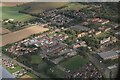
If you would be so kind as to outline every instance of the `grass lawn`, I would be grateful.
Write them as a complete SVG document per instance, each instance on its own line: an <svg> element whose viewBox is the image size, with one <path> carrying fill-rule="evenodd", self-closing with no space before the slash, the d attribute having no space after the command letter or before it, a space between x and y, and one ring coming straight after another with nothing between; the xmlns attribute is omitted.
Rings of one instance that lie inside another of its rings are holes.
<svg viewBox="0 0 120 80"><path fill-rule="evenodd" d="M6 24L2 23L2 27L7 29L11 31L14 29L14 25L9 23Z"/></svg>
<svg viewBox="0 0 120 80"><path fill-rule="evenodd" d="M31 55L31 63L38 64L43 63L43 61L41 57L42 56L37 55L33 55L32 57Z"/></svg>
<svg viewBox="0 0 120 80"><path fill-rule="evenodd" d="M109 36L109 34L105 32L102 32L101 34L94 36L97 38L104 38Z"/></svg>
<svg viewBox="0 0 120 80"><path fill-rule="evenodd" d="M88 62L88 60L87 59L80 56L77 56L73 57L67 60L60 64L61 66L67 69L72 70L76 70Z"/></svg>
<svg viewBox="0 0 120 80"><path fill-rule="evenodd" d="M23 68L17 65L14 69L6 68L10 73L13 73L22 69Z"/></svg>
<svg viewBox="0 0 120 80"><path fill-rule="evenodd" d="M59 78L64 77L65 73L59 69L58 70L57 66L54 67L50 69L52 70L48 70L48 74L52 75L52 77L56 77ZM53 71L53 72L52 73L52 71Z"/></svg>
<svg viewBox="0 0 120 80"><path fill-rule="evenodd" d="M14 19L16 21L21 21L22 22L27 21L35 17L25 14L24 14L17 12L24 9L24 7L11 6L7 7L9 6L3 6L2 9L0 7L0 11L2 11L2 13L0 13L1 16L2 14L2 19Z"/></svg>
<svg viewBox="0 0 120 80"><path fill-rule="evenodd" d="M29 72L26 74L33 78L39 78L37 76Z"/></svg>
<svg viewBox="0 0 120 80"><path fill-rule="evenodd" d="M71 3L67 5L68 6L63 9L67 10L77 10L87 7L87 5L85 5L78 3Z"/></svg>

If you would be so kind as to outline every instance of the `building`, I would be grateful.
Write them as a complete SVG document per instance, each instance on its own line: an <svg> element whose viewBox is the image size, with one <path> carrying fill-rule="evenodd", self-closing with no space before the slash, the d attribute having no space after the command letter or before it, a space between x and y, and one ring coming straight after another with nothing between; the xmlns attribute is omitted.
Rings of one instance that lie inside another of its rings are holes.
<svg viewBox="0 0 120 80"><path fill-rule="evenodd" d="M102 25L105 24L109 23L111 21L107 20L103 20L102 24L101 22Z"/></svg>
<svg viewBox="0 0 120 80"><path fill-rule="evenodd" d="M108 38L104 38L104 39L100 41L100 44L103 44L109 42L111 38L109 36Z"/></svg>
<svg viewBox="0 0 120 80"><path fill-rule="evenodd" d="M106 32L112 29L110 28L106 28L105 31Z"/></svg>
<svg viewBox="0 0 120 80"><path fill-rule="evenodd" d="M98 35L102 33L101 31L97 31L96 30L95 35Z"/></svg>
<svg viewBox="0 0 120 80"><path fill-rule="evenodd" d="M112 51L103 52L99 53L97 53L102 59L103 60L113 59L117 59L119 56L118 52L112 50Z"/></svg>
<svg viewBox="0 0 120 80"><path fill-rule="evenodd" d="M78 34L78 37L83 37L88 33L84 32L82 32Z"/></svg>

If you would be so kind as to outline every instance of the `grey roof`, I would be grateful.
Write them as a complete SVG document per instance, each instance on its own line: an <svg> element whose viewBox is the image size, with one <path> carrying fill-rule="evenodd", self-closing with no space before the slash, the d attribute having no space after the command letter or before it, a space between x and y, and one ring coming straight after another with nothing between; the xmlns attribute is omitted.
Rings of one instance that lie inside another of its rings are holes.
<svg viewBox="0 0 120 80"><path fill-rule="evenodd" d="M71 28L76 30L83 31L89 31L91 29L81 25L74 25L76 26L72 26Z"/></svg>
<svg viewBox="0 0 120 80"><path fill-rule="evenodd" d="M1 80L1 78L12 78L9 80L16 80L14 76L5 69L4 67L0 66L0 72L1 70L0 74L0 80Z"/></svg>
<svg viewBox="0 0 120 80"><path fill-rule="evenodd" d="M119 54L115 51L109 51L105 52L97 53L100 57L104 59L108 57L115 56L113 55L117 55Z"/></svg>

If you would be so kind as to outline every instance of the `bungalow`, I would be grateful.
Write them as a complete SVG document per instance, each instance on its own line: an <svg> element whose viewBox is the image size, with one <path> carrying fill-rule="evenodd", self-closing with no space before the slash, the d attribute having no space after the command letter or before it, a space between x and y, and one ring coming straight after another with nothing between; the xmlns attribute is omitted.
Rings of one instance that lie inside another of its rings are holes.
<svg viewBox="0 0 120 80"><path fill-rule="evenodd" d="M96 22L100 19L99 18L96 18L92 19L92 22Z"/></svg>
<svg viewBox="0 0 120 80"><path fill-rule="evenodd" d="M103 20L101 24L103 24L101 25L111 22L108 20Z"/></svg>
<svg viewBox="0 0 120 80"><path fill-rule="evenodd" d="M109 36L108 38L104 38L104 39L100 41L100 44L103 44L109 42L111 38Z"/></svg>
<svg viewBox="0 0 120 80"><path fill-rule="evenodd" d="M78 37L82 37L86 35L88 33L84 32L80 32L82 33L78 34Z"/></svg>
<svg viewBox="0 0 120 80"><path fill-rule="evenodd" d="M89 33L95 32L95 29L92 29L87 32Z"/></svg>
<svg viewBox="0 0 120 80"><path fill-rule="evenodd" d="M80 44L77 43L73 45L74 50L75 49L81 46L80 45Z"/></svg>
<svg viewBox="0 0 120 80"><path fill-rule="evenodd" d="M105 31L106 32L110 30L112 28L106 28Z"/></svg>
<svg viewBox="0 0 120 80"><path fill-rule="evenodd" d="M97 35L101 34L101 31L97 31L96 30L95 35Z"/></svg>
<svg viewBox="0 0 120 80"><path fill-rule="evenodd" d="M85 41L79 41L79 42L73 45L74 50L75 49L79 47L84 46L84 47L87 46Z"/></svg>

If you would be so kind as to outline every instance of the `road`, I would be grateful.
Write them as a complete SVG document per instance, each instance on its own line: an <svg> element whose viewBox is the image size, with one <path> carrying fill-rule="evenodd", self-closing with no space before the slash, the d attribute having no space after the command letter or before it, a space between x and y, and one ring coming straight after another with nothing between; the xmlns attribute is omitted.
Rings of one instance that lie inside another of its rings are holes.
<svg viewBox="0 0 120 80"><path fill-rule="evenodd" d="M7 58L16 63L27 70L31 71L33 73L41 78L49 78L49 77L41 73L39 73L30 68L19 62L13 59L6 55L2 54L2 56Z"/></svg>

